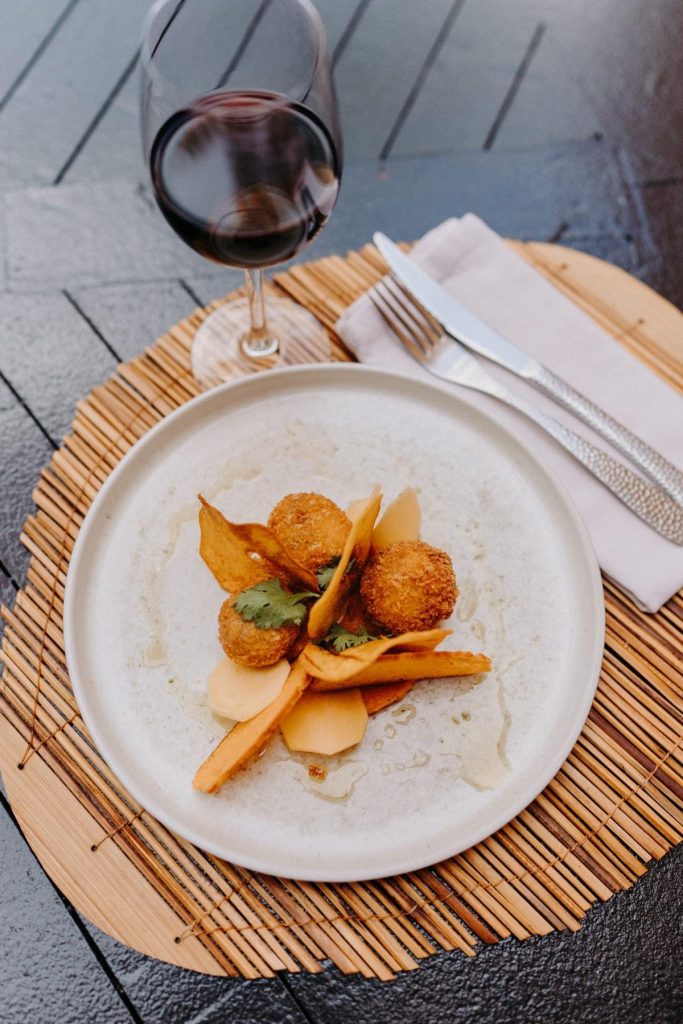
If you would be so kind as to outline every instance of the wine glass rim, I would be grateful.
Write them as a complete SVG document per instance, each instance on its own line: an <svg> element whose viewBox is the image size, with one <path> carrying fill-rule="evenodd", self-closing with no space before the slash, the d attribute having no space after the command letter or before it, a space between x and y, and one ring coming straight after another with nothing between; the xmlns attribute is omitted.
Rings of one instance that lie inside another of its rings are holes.
<svg viewBox="0 0 683 1024"><path fill-rule="evenodd" d="M315 80L326 44L326 32L320 15L317 9L310 0L288 0L304 11L314 28L317 42L313 64L310 75L304 84L302 95L292 98L300 102L304 100L310 91ZM154 0L145 18L142 31L142 40L140 52L140 63L150 77L154 52L150 52L150 30L160 10L166 6L170 6L175 0ZM186 0L176 0L176 10L173 16L178 12ZM160 39L154 49L159 45Z"/></svg>

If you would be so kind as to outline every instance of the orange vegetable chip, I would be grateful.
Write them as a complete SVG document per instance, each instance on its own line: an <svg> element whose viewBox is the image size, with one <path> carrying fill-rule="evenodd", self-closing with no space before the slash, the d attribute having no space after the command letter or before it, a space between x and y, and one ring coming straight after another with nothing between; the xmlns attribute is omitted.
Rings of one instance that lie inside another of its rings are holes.
<svg viewBox="0 0 683 1024"><path fill-rule="evenodd" d="M343 679L340 671L333 673L329 666L324 677L317 675L307 660L309 671L316 677L311 688L316 691L337 690L362 685L389 683L403 681L467 676L490 671L492 662L486 655L464 651L407 651L399 653L384 654Z"/></svg>
<svg viewBox="0 0 683 1024"><path fill-rule="evenodd" d="M360 692L369 716L403 699L413 687L413 682L396 682L363 687Z"/></svg>
<svg viewBox="0 0 683 1024"><path fill-rule="evenodd" d="M257 523L237 524L229 522L221 512L199 495L201 506L199 514L200 534L200 555L221 586L232 594L260 582L275 578L287 579L291 578L313 590L318 591L317 577L289 554L273 532L267 527Z"/></svg>
<svg viewBox="0 0 683 1024"><path fill-rule="evenodd" d="M254 717L233 727L198 769L193 781L193 788L208 793L214 793L231 777L265 746L272 735L287 716L309 684L310 678L301 664L295 662L278 697Z"/></svg>
<svg viewBox="0 0 683 1024"><path fill-rule="evenodd" d="M309 636L314 639L323 636L339 617L342 605L353 577L347 575L347 570L352 558L354 559L354 575L362 568L369 555L373 527L378 514L382 498L381 492L377 488L370 497L361 505L356 503L351 529L347 537L342 554L327 588L322 595L312 606L309 613L308 628Z"/></svg>
<svg viewBox="0 0 683 1024"><path fill-rule="evenodd" d="M256 560L249 556L248 548L237 534L232 525L219 510L212 506L199 494L201 505L199 513L200 539L199 554L222 588L231 593L236 593L259 582L272 578L276 575L275 568L268 563Z"/></svg>
<svg viewBox="0 0 683 1024"><path fill-rule="evenodd" d="M247 545L248 549L276 566L294 580L315 591L319 589L316 575L291 556L273 531L267 526L257 523L231 524L236 535Z"/></svg>
<svg viewBox="0 0 683 1024"><path fill-rule="evenodd" d="M429 651L449 635L451 631L447 629L436 629L432 630L406 633L396 637L385 637L348 649L339 654L334 654L314 644L308 644L300 656L310 674L316 678L342 683L373 663L381 655L394 648L409 648L413 644L413 650Z"/></svg>

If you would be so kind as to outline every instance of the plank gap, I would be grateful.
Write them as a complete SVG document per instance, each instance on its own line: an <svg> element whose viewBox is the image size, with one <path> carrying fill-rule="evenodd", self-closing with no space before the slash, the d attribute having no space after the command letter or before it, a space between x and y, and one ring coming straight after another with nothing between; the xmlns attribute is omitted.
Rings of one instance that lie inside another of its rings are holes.
<svg viewBox="0 0 683 1024"><path fill-rule="evenodd" d="M383 145L379 155L380 161L384 161L388 158L401 129L416 101L429 72L447 39L453 25L466 0L455 0L452 5L422 65L406 99Z"/></svg>
<svg viewBox="0 0 683 1024"><path fill-rule="evenodd" d="M48 872L43 869L21 828L6 797L0 791L0 805L4 810L41 869L42 873L45 877L96 960L102 971L129 1014L134 1024L145 1024L144 1020L138 1011L118 978L109 964L104 954L76 909L52 879Z"/></svg>
<svg viewBox="0 0 683 1024"><path fill-rule="evenodd" d="M41 57L79 0L71 0L56 20L41 42L0 100L0 111L4 108Z"/></svg>
<svg viewBox="0 0 683 1024"><path fill-rule="evenodd" d="M82 308L77 301L67 289L63 289L62 293L67 300L78 314L86 323L118 363L124 362L122 358L111 343L107 339L94 322Z"/></svg>
<svg viewBox="0 0 683 1024"><path fill-rule="evenodd" d="M7 377L1 369L0 372L0 379L20 405L39 429L50 445L53 450L57 450L58 445L33 411L27 402L18 391Z"/></svg>
<svg viewBox="0 0 683 1024"><path fill-rule="evenodd" d="M273 0L263 0L252 19L249 23L226 70L214 88L215 91L225 86L233 72L237 67L262 18L270 4Z"/></svg>
<svg viewBox="0 0 683 1024"><path fill-rule="evenodd" d="M541 21L537 26L503 101L486 138L483 147L484 151L491 149L516 96L527 73L532 60L541 42L546 30L546 24Z"/></svg>
<svg viewBox="0 0 683 1024"><path fill-rule="evenodd" d="M357 27L369 5L372 0L360 0L334 49L332 57L332 67L335 67Z"/></svg>
<svg viewBox="0 0 683 1024"><path fill-rule="evenodd" d="M132 73L137 63L140 50L136 50L134 56L128 63L98 111L88 126L54 179L52 184L56 186L60 184L84 148L90 138L120 92Z"/></svg>

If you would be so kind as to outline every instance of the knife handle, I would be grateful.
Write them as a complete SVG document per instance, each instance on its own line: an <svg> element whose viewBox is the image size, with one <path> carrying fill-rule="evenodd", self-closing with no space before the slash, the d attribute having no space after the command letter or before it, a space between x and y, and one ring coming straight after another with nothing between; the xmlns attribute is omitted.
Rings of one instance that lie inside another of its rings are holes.
<svg viewBox="0 0 683 1024"><path fill-rule="evenodd" d="M520 411L546 431L565 449L633 512L646 523L667 539L678 545L683 545L683 508L660 487L643 478L606 452L570 430L556 420L541 412L528 402L509 391L497 382L491 381L489 387L477 389L483 390Z"/></svg>
<svg viewBox="0 0 683 1024"><path fill-rule="evenodd" d="M643 441L556 375L544 367L536 364L523 372L524 377L607 440L650 478L661 486L674 500L683 506L683 472Z"/></svg>

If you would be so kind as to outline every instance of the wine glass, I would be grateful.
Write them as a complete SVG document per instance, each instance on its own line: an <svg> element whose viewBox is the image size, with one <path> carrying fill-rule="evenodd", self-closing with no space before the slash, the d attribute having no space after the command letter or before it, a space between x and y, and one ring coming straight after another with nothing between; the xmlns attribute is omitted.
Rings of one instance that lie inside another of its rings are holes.
<svg viewBox="0 0 683 1024"><path fill-rule="evenodd" d="M329 350L327 334L315 318L295 302L270 297L264 305L263 269L290 259L315 237L333 211L338 194L341 170L341 140L329 55L320 16L308 0L158 0L148 15L142 49L141 113L143 144L158 205L169 224L188 245L209 260L246 271L247 297L225 304L205 320L194 338L191 355L193 373L201 386L209 387L242 371L268 368L278 362L304 362L325 357Z"/></svg>

